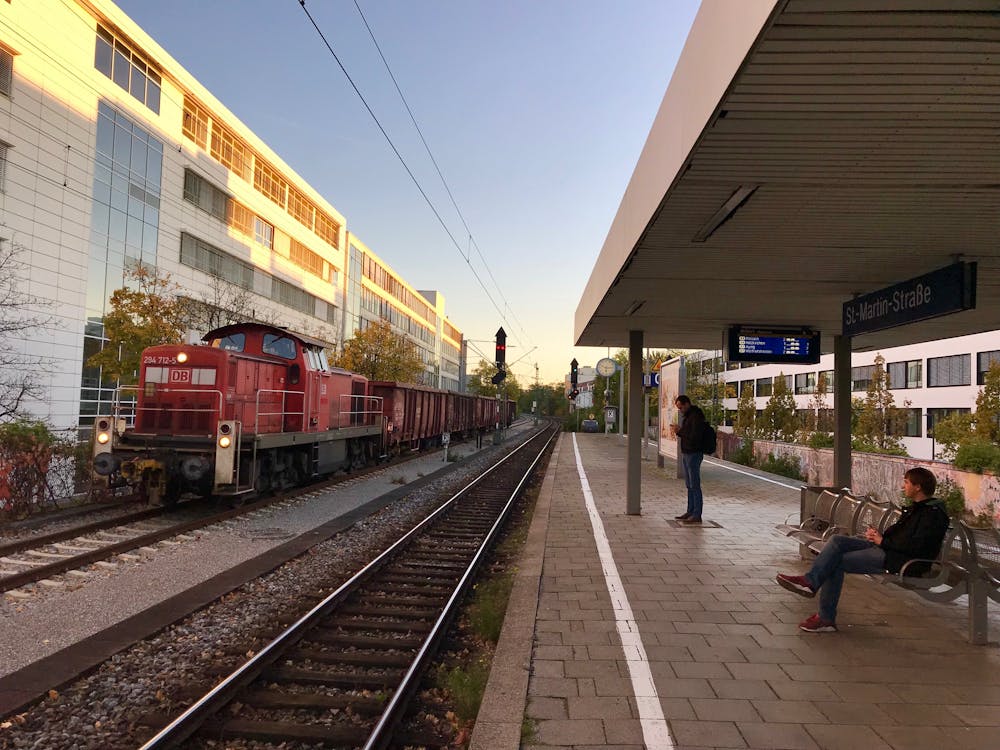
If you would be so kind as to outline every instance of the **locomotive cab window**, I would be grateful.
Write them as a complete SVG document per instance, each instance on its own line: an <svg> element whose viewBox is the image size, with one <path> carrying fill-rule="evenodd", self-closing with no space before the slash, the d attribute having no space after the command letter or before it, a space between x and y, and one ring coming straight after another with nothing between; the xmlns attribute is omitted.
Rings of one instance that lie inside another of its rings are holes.
<svg viewBox="0 0 1000 750"><path fill-rule="evenodd" d="M242 333L235 333L212 341L212 347L221 349L226 351L243 352L245 348L246 335Z"/></svg>
<svg viewBox="0 0 1000 750"><path fill-rule="evenodd" d="M296 355L296 349L294 340L290 338L273 334L265 334L263 340L262 352L288 359L295 359Z"/></svg>
<svg viewBox="0 0 1000 750"><path fill-rule="evenodd" d="M300 382L301 376L301 369L298 363L288 366L288 382L292 385L296 385Z"/></svg>

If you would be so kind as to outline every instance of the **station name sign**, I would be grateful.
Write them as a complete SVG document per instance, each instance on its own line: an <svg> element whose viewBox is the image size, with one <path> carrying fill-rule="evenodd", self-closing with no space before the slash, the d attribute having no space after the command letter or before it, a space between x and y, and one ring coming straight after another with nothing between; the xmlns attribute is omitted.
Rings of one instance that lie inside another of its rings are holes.
<svg viewBox="0 0 1000 750"><path fill-rule="evenodd" d="M848 301L843 304L843 334L850 336L878 331L952 313L975 308L977 263L958 262L952 265Z"/></svg>
<svg viewBox="0 0 1000 750"><path fill-rule="evenodd" d="M727 333L727 360L731 362L809 364L814 364L820 362L820 332L807 328L785 329L742 326L730 326Z"/></svg>

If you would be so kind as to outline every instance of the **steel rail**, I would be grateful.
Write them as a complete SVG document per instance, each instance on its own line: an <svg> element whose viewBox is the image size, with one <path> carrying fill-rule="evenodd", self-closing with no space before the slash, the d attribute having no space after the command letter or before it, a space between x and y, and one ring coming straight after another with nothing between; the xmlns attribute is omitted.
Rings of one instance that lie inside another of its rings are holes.
<svg viewBox="0 0 1000 750"><path fill-rule="evenodd" d="M444 636L468 588L476 574L483 560L506 521L511 509L552 441L559 432L552 431L508 498L494 523L460 579L444 608L400 683L395 690L390 700L362 750L381 750L389 744L395 727L402 718L407 705L419 686L419 682L428 663L433 657L439 643Z"/></svg>
<svg viewBox="0 0 1000 750"><path fill-rule="evenodd" d="M397 553L491 474L540 437L537 432L480 474L336 589L272 640L251 658L229 675L141 746L138 750L164 750L178 747L195 733L208 718L217 713L286 652L303 638L312 627L364 583L379 569L395 557ZM538 462L537 456L531 467ZM422 647L420 654L426 653Z"/></svg>

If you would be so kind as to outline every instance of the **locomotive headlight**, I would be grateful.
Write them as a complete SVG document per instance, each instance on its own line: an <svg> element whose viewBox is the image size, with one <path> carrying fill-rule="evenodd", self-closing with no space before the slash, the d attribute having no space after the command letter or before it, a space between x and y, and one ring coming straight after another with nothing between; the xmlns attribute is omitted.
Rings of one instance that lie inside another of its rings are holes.
<svg viewBox="0 0 1000 750"><path fill-rule="evenodd" d="M230 447L231 443L231 439L228 435L224 435L219 438L218 443L221 448L226 448Z"/></svg>
<svg viewBox="0 0 1000 750"><path fill-rule="evenodd" d="M110 440L110 434L106 432L101 432L97 435L96 439L99 444L103 445L107 444Z"/></svg>
<svg viewBox="0 0 1000 750"><path fill-rule="evenodd" d="M180 352L177 356L177 361L180 363L185 363L188 359L188 354L184 352Z"/></svg>

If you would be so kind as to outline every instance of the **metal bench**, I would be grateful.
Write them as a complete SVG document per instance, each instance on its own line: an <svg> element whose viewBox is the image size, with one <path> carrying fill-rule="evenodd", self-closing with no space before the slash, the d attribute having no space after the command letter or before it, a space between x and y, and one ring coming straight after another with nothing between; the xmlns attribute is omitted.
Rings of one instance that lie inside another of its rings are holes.
<svg viewBox="0 0 1000 750"><path fill-rule="evenodd" d="M859 519L867 500L845 492L833 510L833 514L827 527L819 538L807 543L809 550L817 555L834 535L854 535L858 533Z"/></svg>
<svg viewBox="0 0 1000 750"><path fill-rule="evenodd" d="M822 538L825 531L829 527L834 515L835 510L845 491L838 492L828 489L802 487L800 503L800 521L797 525L790 523L791 517L787 518L785 523L776 526L777 530L799 542L803 547Z"/></svg>
<svg viewBox="0 0 1000 750"><path fill-rule="evenodd" d="M911 560L906 562L898 573L873 574L868 577L883 584L891 584L910 591L929 601L940 603L955 601L962 596L968 596L969 624L969 641L980 646L988 642L987 600L1000 601L1000 531L994 528L974 528L960 521L948 529L937 558L930 560ZM827 488L803 487L801 505L802 521L798 527L787 523L776 527L800 542L800 553L818 553L829 538L835 534L861 535L869 526L877 528L881 534L900 519L903 510L895 506L878 502L869 497L860 499L845 490L838 493ZM920 567L925 562L930 568L924 575L912 575L914 567Z"/></svg>

